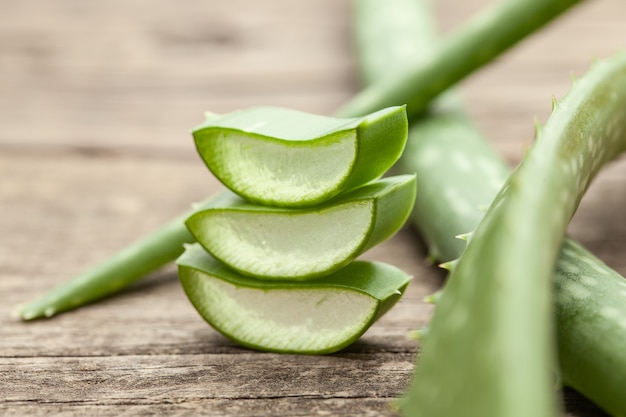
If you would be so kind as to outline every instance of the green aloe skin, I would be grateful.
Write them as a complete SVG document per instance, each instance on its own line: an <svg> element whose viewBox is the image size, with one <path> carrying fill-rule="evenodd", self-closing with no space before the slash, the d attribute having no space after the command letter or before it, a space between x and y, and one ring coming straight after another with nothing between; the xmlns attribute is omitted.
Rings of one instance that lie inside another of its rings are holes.
<svg viewBox="0 0 626 417"><path fill-rule="evenodd" d="M379 78L355 96L352 100L339 110L338 115L344 117L367 114L380 108L405 103L407 107L407 113L410 119L425 112L432 100L444 91L477 69L486 64L529 34L540 28L582 0L506 0L495 4L476 16L443 42L440 48L432 50L430 58L419 62L403 61L403 65L389 66L400 69Z"/></svg>
<svg viewBox="0 0 626 417"><path fill-rule="evenodd" d="M552 115L544 127L538 130L536 143L510 178L471 238L459 262L452 271L420 351L415 376L404 407L412 415L437 416L463 415L468 416L554 416L556 402L553 397L553 378L550 374L554 352L550 282L566 227L588 185L601 166L626 149L626 55L619 55L609 60L596 63L584 77L577 81L563 101L556 104ZM626 298L620 293L615 301L607 299L596 313L612 321L613 333L625 324L626 316L617 308L613 317L603 314L613 301L623 304ZM564 285L569 295L584 301L592 297L589 286L571 282ZM454 402L446 401L452 395Z"/></svg>
<svg viewBox="0 0 626 417"><path fill-rule="evenodd" d="M447 261L458 258L465 248L465 241L454 237L475 229L484 215L484 211L508 177L509 170L463 113L460 104L450 93L436 103L437 110L412 125L406 150L397 167L399 171L416 173L421 198L416 201L411 220L426 242L432 259ZM623 388L626 383L626 356L620 353L626 345L624 297L626 293L626 280L572 240L565 239L553 276L553 298L562 382L575 388L615 415L626 415L626 405L623 399ZM424 0L395 0L382 9L376 2L359 0L356 4L356 37L363 82L369 83L386 74L391 63L418 63L429 58L437 42L431 13ZM410 415L417 411L407 406L403 413ZM413 45L406 42L407 36L416 41Z"/></svg>
<svg viewBox="0 0 626 417"><path fill-rule="evenodd" d="M490 8L469 23L454 37L455 41L447 42L440 52L426 65L412 66L402 74L403 85L398 85L392 81L378 83L346 105L337 115L344 117L357 117L367 113L367 108L381 109L389 100L398 103L419 103L409 107L409 116L420 112L438 94L466 75L495 58L518 41L543 26L580 1L578 0L507 0ZM182 244L193 241L183 223L187 213L164 227L145 237L120 253L71 280L53 289L43 296L19 307L17 314L25 320L51 316L59 312L70 310L113 294L133 283L140 277L174 260L183 252ZM439 71L452 73L439 78ZM438 83L428 77L437 75ZM116 277L116 285L111 285L112 277Z"/></svg>

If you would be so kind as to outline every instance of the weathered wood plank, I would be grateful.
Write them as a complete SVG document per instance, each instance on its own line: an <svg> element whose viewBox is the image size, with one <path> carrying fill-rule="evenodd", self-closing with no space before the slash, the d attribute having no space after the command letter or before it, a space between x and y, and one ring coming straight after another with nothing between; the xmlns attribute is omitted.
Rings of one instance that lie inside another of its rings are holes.
<svg viewBox="0 0 626 417"><path fill-rule="evenodd" d="M16 410L31 415L52 411L72 415L98 407L110 412L130 406L131 415L142 415L143 407L148 407L177 415L184 415L191 410L208 415L293 415L311 415L313 408L315 414L350 415L391 415L392 401L402 393L413 368L413 354L388 354L358 355L347 353L319 357L254 353L242 353L234 357L230 355L183 355L83 358L57 358L52 366L45 358L13 359L0 366L0 375L4 384L3 397L0 401L0 411L6 408L10 414ZM565 415L602 416L600 411L571 390L565 390L565 404L576 409L575 413ZM268 405L272 405L272 411L260 411ZM41 381L41 385L33 387L32 380Z"/></svg>
<svg viewBox="0 0 626 417"><path fill-rule="evenodd" d="M302 397L385 398L397 396L404 389L407 378L413 368L413 355L409 353L369 354L339 354L320 357L312 356L242 352L236 355L213 354L187 355L159 355L123 357L112 356L75 358L56 358L52 363L46 358L22 358L6 359L0 367L0 372L6 384L2 402L27 401L49 401L60 402L76 397L76 391L81 391L80 400L132 400L136 398L149 398L155 400L190 398L216 399ZM32 381L42 381L38 386L33 386Z"/></svg>
<svg viewBox="0 0 626 417"><path fill-rule="evenodd" d="M252 1L206 2L193 1L178 7L138 0L98 3L85 7L81 1L69 0L47 4L35 1L3 1L0 20L0 54L3 70L0 79L0 110L4 143L18 143L129 146L135 145L169 147L188 146L187 131L201 121L204 111L223 112L251 105L267 104L282 105L325 113L342 102L352 88L350 55L346 53L349 43L347 14L349 2L317 1L295 2L274 0L260 7Z"/></svg>
<svg viewBox="0 0 626 417"><path fill-rule="evenodd" d="M164 402L148 399L143 399L131 402L99 401L95 404L78 400L71 403L25 403L19 409L19 413L14 412L19 408L14 408L4 415L8 417L21 417L25 415L34 417L54 415L63 416L82 416L86 415L111 416L164 416L191 417L202 416L221 417L232 416L251 417L255 416L278 417L288 417L316 415L325 415L341 417L390 417L395 415L390 399L376 398L318 398L293 397L289 398L253 399L224 400L220 399L187 399L181 402L171 401Z"/></svg>

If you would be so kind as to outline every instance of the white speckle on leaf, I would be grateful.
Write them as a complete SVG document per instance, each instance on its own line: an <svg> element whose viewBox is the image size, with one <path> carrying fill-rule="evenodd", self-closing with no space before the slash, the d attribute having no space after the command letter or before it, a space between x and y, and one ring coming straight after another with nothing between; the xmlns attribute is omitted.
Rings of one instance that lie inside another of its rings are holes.
<svg viewBox="0 0 626 417"><path fill-rule="evenodd" d="M589 297L591 292L581 285L577 284L573 282L570 282L567 286L566 288L569 293L573 298L580 299L584 299Z"/></svg>
<svg viewBox="0 0 626 417"><path fill-rule="evenodd" d="M622 315L621 311L616 308L608 306L604 306L606 307L601 308L600 313L602 316L608 319L614 320L622 317Z"/></svg>
<svg viewBox="0 0 626 417"><path fill-rule="evenodd" d="M598 264L595 262L587 262L588 265L597 272L604 275L610 274L606 267L603 266Z"/></svg>
<svg viewBox="0 0 626 417"><path fill-rule="evenodd" d="M499 181L501 177L500 168L488 159L483 157L480 157L476 159L477 166L490 178L495 179Z"/></svg>
<svg viewBox="0 0 626 417"><path fill-rule="evenodd" d="M441 159L441 154L440 150L433 146L430 146L420 152L418 159L419 164L426 167L434 165L439 163Z"/></svg>
<svg viewBox="0 0 626 417"><path fill-rule="evenodd" d="M503 181L500 180L496 178L491 178L488 182L489 186L491 186L495 191L499 191L501 189L503 185Z"/></svg>
<svg viewBox="0 0 626 417"><path fill-rule="evenodd" d="M468 157L464 154L460 152L454 152L451 156L452 161L459 171L468 173L472 171L472 163Z"/></svg>
<svg viewBox="0 0 626 417"><path fill-rule="evenodd" d="M586 275L582 275L580 278L580 283L589 287L591 287L596 286L598 283L597 279L593 277Z"/></svg>
<svg viewBox="0 0 626 417"><path fill-rule="evenodd" d="M471 214L474 210L471 204L461 197L457 189L452 187L448 187L444 190L443 194L452 209L458 212L462 216L466 216Z"/></svg>
<svg viewBox="0 0 626 417"><path fill-rule="evenodd" d="M576 273L580 272L580 268L577 266L572 262L568 260L564 260L560 262L560 266L565 270L569 272Z"/></svg>
<svg viewBox="0 0 626 417"><path fill-rule="evenodd" d="M562 254L569 258L575 258L577 257L577 253L571 248L565 248L562 250Z"/></svg>

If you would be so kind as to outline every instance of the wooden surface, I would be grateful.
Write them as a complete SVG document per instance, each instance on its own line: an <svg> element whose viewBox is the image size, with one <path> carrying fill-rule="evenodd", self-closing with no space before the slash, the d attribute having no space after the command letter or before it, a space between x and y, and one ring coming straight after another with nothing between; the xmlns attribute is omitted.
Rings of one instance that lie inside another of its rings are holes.
<svg viewBox="0 0 626 417"><path fill-rule="evenodd" d="M416 276L404 300L354 345L337 354L321 357L257 353L235 346L206 325L187 302L171 266L120 296L50 320L24 323L10 316L14 307L91 266L219 188L195 154L188 130L202 120L203 111L224 112L252 105L271 103L329 115L358 89L350 35L350 4L344 0L201 1L111 0L105 2L0 0L0 401L0 416L78 415L120 415L305 416L319 415L392 416L391 400L402 393L410 377L418 346L406 334L427 322L432 309L420 300L441 285L443 274L424 262L425 250L410 228L365 256L393 263ZM620 0L598 0L584 4L462 84L462 92L475 120L503 155L513 164L533 138L533 120L548 117L552 95L560 97L568 90L570 73L581 74L594 57L605 57L626 46L626 3ZM569 231L620 273L626 274L626 224L622 215L626 202L626 165L622 159L605 171L592 187ZM444 32L452 30L486 2L443 0L436 4ZM577 393L565 391L566 414L573 416L604 415Z"/></svg>

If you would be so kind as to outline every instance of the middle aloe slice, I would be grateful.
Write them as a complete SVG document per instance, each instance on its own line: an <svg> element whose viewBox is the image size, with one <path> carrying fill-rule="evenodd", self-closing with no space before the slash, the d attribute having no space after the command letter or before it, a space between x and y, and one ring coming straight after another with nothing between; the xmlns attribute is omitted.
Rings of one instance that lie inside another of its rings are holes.
<svg viewBox="0 0 626 417"><path fill-rule="evenodd" d="M415 175L403 175L377 180L342 194L322 205L309 209L292 209L255 205L229 192L225 192L222 196L213 202L210 208L196 212L186 222L188 228L200 244L213 256L240 273L259 278L301 280L316 278L333 272L345 266L366 250L390 237L403 226L411 210L416 196Z"/></svg>

